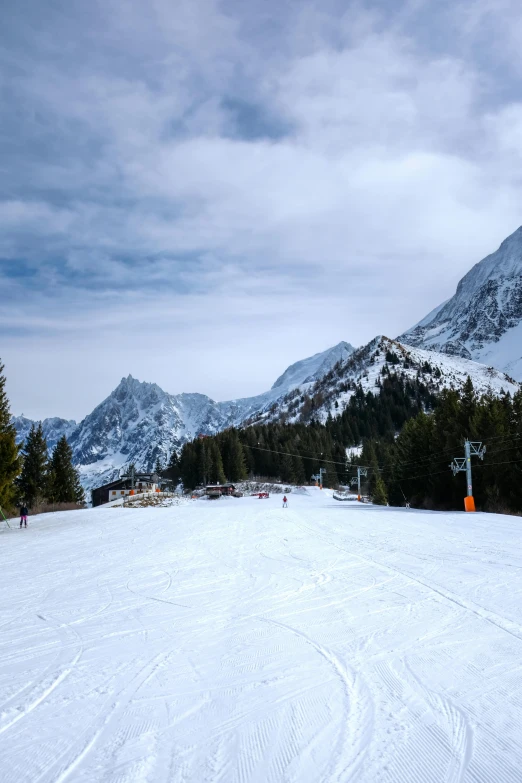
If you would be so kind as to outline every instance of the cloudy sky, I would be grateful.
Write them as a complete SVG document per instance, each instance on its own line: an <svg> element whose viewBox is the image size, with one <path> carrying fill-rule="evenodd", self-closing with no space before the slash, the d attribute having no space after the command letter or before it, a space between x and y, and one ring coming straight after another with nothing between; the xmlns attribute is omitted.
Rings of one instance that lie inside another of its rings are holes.
<svg viewBox="0 0 522 783"><path fill-rule="evenodd" d="M7 0L3 3L0 51L0 355L5 363L12 411L34 417L83 417L129 373L174 392L199 391L221 400L265 391L288 364L344 340L360 345L379 333L396 336L453 293L458 278L522 223L522 11L518 0L365 0L48 0Z"/></svg>

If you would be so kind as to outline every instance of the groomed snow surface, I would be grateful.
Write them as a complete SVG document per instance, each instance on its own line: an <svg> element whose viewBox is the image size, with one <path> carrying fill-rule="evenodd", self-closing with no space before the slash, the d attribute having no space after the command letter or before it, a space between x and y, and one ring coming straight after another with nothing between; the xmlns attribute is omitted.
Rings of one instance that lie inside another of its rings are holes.
<svg viewBox="0 0 522 783"><path fill-rule="evenodd" d="M202 500L166 509L98 509L30 518L28 530L3 529L0 535L0 778L3 783L129 782L170 783L247 783L363 781L369 783L508 783L522 780L521 720L522 716L522 519L504 516L430 513L335 502L328 491L310 490L308 495L289 495L289 509L281 508L281 497Z"/></svg>

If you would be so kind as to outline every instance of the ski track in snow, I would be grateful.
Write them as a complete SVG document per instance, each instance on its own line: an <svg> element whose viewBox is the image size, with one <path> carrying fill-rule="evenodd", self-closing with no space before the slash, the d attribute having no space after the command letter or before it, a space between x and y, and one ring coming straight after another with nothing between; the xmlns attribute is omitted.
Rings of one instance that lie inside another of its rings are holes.
<svg viewBox="0 0 522 783"><path fill-rule="evenodd" d="M334 502L330 492L311 489L308 495L290 495L290 508L283 510L279 497L200 501L171 508L69 512L32 518L28 531L0 529L0 566L5 587L0 597L0 778L3 783L370 783L520 783L522 764L520 729L522 714L522 568L520 519L506 516L429 513Z"/></svg>

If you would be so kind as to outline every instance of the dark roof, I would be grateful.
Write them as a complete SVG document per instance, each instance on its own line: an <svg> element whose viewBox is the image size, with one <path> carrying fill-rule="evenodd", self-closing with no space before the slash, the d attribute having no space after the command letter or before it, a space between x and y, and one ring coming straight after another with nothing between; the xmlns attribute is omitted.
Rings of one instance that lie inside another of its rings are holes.
<svg viewBox="0 0 522 783"><path fill-rule="evenodd" d="M134 473L134 481L142 481L144 480L149 481L153 481L158 478L157 474L153 472L149 473ZM131 480L133 476L129 475L120 476L120 479L125 480Z"/></svg>
<svg viewBox="0 0 522 783"><path fill-rule="evenodd" d="M130 485L131 480L131 476L121 476L121 477L113 481L97 487L93 488L93 491L104 490L109 490L119 488L124 488L124 486ZM135 475L134 478L135 483L139 483L143 481L150 481L154 483L156 478L157 478L155 474L149 474L141 473Z"/></svg>
<svg viewBox="0 0 522 783"><path fill-rule="evenodd" d="M120 478L110 482L109 482L103 485L93 488L93 491L107 489L111 489L120 487L124 482L125 484L124 479Z"/></svg>

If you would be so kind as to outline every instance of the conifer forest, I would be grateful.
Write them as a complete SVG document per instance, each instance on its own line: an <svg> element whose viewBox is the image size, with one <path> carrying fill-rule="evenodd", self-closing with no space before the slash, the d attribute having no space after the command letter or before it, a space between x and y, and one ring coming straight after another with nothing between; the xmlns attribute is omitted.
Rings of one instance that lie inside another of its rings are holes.
<svg viewBox="0 0 522 783"><path fill-rule="evenodd" d="M322 468L327 470L322 483L333 488L349 484L359 465L368 468L362 490L378 503L432 509L462 509L466 487L463 474L453 475L450 465L454 457L464 456L464 439L486 444L484 460L473 459L473 487L477 508L490 511L516 513L522 511L522 393L477 396L470 378L461 391L449 389L436 396L421 383L391 375L383 379L379 393L365 392L359 387L341 414L323 422L274 423L227 430L214 436L194 440L183 447L179 461L179 470L185 486L193 488L200 484L239 480L254 476L295 484L306 484ZM353 455L349 447L358 447L359 454Z"/></svg>

